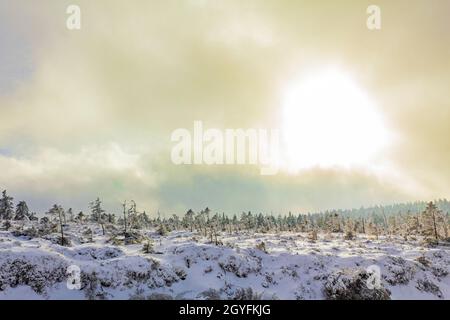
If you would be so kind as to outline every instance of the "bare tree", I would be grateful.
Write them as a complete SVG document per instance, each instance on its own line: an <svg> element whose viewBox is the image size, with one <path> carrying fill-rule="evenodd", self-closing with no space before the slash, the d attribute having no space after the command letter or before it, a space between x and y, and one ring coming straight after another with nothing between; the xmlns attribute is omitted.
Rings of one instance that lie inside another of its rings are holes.
<svg viewBox="0 0 450 320"><path fill-rule="evenodd" d="M125 200L122 205L123 209L123 218L124 222L123 220L124 226L124 236L127 232L127 224L126 207L126 200Z"/></svg>

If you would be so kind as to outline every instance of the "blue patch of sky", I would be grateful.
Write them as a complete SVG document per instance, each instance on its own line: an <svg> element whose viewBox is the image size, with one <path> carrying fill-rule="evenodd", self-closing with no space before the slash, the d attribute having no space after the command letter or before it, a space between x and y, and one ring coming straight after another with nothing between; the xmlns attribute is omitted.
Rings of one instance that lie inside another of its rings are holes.
<svg viewBox="0 0 450 320"><path fill-rule="evenodd" d="M5 156L7 157L12 155L13 153L11 149L5 147L1 147L0 145L0 156Z"/></svg>
<svg viewBox="0 0 450 320"><path fill-rule="evenodd" d="M8 10L4 10L0 10L0 95L7 95L13 93L20 84L30 78L34 70L33 66L32 43L26 31L27 26L25 21L23 21L23 25L20 21L13 21L14 17L12 17L8 14Z"/></svg>

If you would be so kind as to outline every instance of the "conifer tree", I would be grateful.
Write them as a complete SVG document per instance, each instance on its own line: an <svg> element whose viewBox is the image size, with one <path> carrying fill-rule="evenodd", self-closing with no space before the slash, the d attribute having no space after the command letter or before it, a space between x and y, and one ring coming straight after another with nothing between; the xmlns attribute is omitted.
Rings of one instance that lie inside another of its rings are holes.
<svg viewBox="0 0 450 320"><path fill-rule="evenodd" d="M2 193L2 197L0 199L0 219L9 220L13 218L14 211L13 210L13 198L7 195L7 193L5 189Z"/></svg>
<svg viewBox="0 0 450 320"><path fill-rule="evenodd" d="M105 221L104 213L105 215L105 210L103 210L101 201L98 197L96 200L90 203L90 207L92 214L91 216L93 221L98 222L100 225L102 229L102 234L105 235L105 229L104 225Z"/></svg>
<svg viewBox="0 0 450 320"><path fill-rule="evenodd" d="M17 204L14 219L15 220L24 220L29 218L29 216L30 216L28 207L25 201L21 201Z"/></svg>
<svg viewBox="0 0 450 320"><path fill-rule="evenodd" d="M433 238L438 241L441 237L441 226L445 223L445 218L442 213L433 202L429 202L426 208L422 213L422 218L423 222L422 229L422 234L427 237Z"/></svg>

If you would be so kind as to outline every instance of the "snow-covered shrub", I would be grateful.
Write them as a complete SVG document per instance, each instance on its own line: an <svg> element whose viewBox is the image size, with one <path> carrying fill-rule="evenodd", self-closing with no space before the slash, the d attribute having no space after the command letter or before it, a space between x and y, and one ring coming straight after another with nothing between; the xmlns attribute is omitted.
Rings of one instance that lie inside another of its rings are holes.
<svg viewBox="0 0 450 320"><path fill-rule="evenodd" d="M48 235L52 233L58 232L58 226L56 223L49 221L51 220L47 217L44 217L40 219L38 230L39 228L39 233L41 237L45 235Z"/></svg>
<svg viewBox="0 0 450 320"><path fill-rule="evenodd" d="M135 293L129 296L129 300L146 300L145 292L144 289L139 287L140 288L137 288Z"/></svg>
<svg viewBox="0 0 450 320"><path fill-rule="evenodd" d="M90 273L86 273L82 272L81 277L81 281L82 285L81 288L84 292L87 299L92 300L104 300L108 299L108 293L103 289L106 287L110 287L112 283L104 281L98 276L97 272L93 271L95 272Z"/></svg>
<svg viewBox="0 0 450 320"><path fill-rule="evenodd" d="M302 284L301 283L294 293L296 301L297 300L307 300L316 299L317 297L314 291L311 287L309 282L305 284L308 286L305 286Z"/></svg>
<svg viewBox="0 0 450 320"><path fill-rule="evenodd" d="M261 242L256 245L256 249L257 249L267 254L268 253L266 247L265 242Z"/></svg>
<svg viewBox="0 0 450 320"><path fill-rule="evenodd" d="M276 285L277 283L274 279L274 274L272 271L271 273L267 272L264 275L264 280L261 285L263 286L261 287L267 288L272 285Z"/></svg>
<svg viewBox="0 0 450 320"><path fill-rule="evenodd" d="M318 239L318 235L317 230L313 230L309 233L308 238L309 240L313 242L317 241Z"/></svg>
<svg viewBox="0 0 450 320"><path fill-rule="evenodd" d="M2 230L8 231L11 227L12 226L10 221L8 220L7 220L3 222L2 226Z"/></svg>
<svg viewBox="0 0 450 320"><path fill-rule="evenodd" d="M144 242L142 250L144 253L149 254L154 252L153 242L149 239L148 240Z"/></svg>
<svg viewBox="0 0 450 320"><path fill-rule="evenodd" d="M147 300L160 300L158 301L165 300L173 300L173 297L167 294L159 293L151 293L147 298Z"/></svg>
<svg viewBox="0 0 450 320"><path fill-rule="evenodd" d="M12 233L13 236L18 237L24 237L30 240L31 239L36 238L41 236L41 234L38 229L37 229L33 226L30 228L26 228L18 230L14 230Z"/></svg>
<svg viewBox="0 0 450 320"><path fill-rule="evenodd" d="M157 232L160 236L166 236L168 232L167 229L164 224L161 224L158 229Z"/></svg>
<svg viewBox="0 0 450 320"><path fill-rule="evenodd" d="M428 267L432 264L431 263L425 256L421 256L416 259L416 261L417 261L423 265L423 266Z"/></svg>
<svg viewBox="0 0 450 320"><path fill-rule="evenodd" d="M197 299L212 300L221 300L221 295L219 291L215 289L211 288L205 291L204 291L197 295Z"/></svg>
<svg viewBox="0 0 450 320"><path fill-rule="evenodd" d="M128 231L125 233L124 244L126 245L139 244L148 239L145 237L139 232L135 230L130 230L132 231Z"/></svg>
<svg viewBox="0 0 450 320"><path fill-rule="evenodd" d="M124 239L123 235L115 234L117 233L112 233L107 241L107 243L109 243L115 246L123 245L124 243Z"/></svg>
<svg viewBox="0 0 450 320"><path fill-rule="evenodd" d="M185 256L184 259L185 264L187 268L190 268L193 263L192 259L190 258L192 257Z"/></svg>
<svg viewBox="0 0 450 320"><path fill-rule="evenodd" d="M234 296L231 297L232 300L261 300L262 298L262 293L259 293L255 291L250 287L246 288L238 288L235 292Z"/></svg>
<svg viewBox="0 0 450 320"><path fill-rule="evenodd" d="M412 280L416 271L413 263L410 263L403 258L399 257L390 256L386 265L386 269L388 270L388 273L384 275L385 280L391 285L408 284L410 280Z"/></svg>
<svg viewBox="0 0 450 320"><path fill-rule="evenodd" d="M344 240L354 240L355 238L355 237L354 233L350 230L346 231L346 232L344 236Z"/></svg>
<svg viewBox="0 0 450 320"><path fill-rule="evenodd" d="M0 291L4 290L8 287L14 288L21 285L28 286L38 294L44 293L46 288L50 287L59 282L65 281L66 277L67 264L57 258L44 256L40 257L35 257L30 262L30 258L25 257L12 257L7 259L0 266Z"/></svg>
<svg viewBox="0 0 450 320"><path fill-rule="evenodd" d="M443 298L443 296L439 286L438 286L429 280L427 279L419 279L417 282L416 288L421 291L428 292L433 294L440 298Z"/></svg>
<svg viewBox="0 0 450 320"><path fill-rule="evenodd" d="M439 245L439 240L432 238L427 238L423 239L423 244L429 247L433 248Z"/></svg>
<svg viewBox="0 0 450 320"><path fill-rule="evenodd" d="M218 263L220 267L223 271L233 273L238 277L243 278L247 277L251 273L258 273L261 269L260 261L253 257L247 256L238 256L232 255L220 260Z"/></svg>
<svg viewBox="0 0 450 320"><path fill-rule="evenodd" d="M187 274L185 270L183 268L179 267L174 267L174 271L177 276L178 276L180 280L185 280L187 276Z"/></svg>
<svg viewBox="0 0 450 320"><path fill-rule="evenodd" d="M293 278L293 279L297 279L299 276L297 270L298 269L294 266L282 266L281 269L282 274L286 275Z"/></svg>
<svg viewBox="0 0 450 320"><path fill-rule="evenodd" d="M180 268L175 268L169 265L162 265L156 260L150 259L146 259L150 264L150 268L142 270L143 269L128 269L125 271L126 279L125 285L129 287L135 287L137 284L144 283L150 288L154 288L169 287L174 283L175 283L186 278L186 272Z"/></svg>
<svg viewBox="0 0 450 320"><path fill-rule="evenodd" d="M204 272L205 274L209 273L213 271L213 267L211 266L209 266L205 268Z"/></svg>
<svg viewBox="0 0 450 320"><path fill-rule="evenodd" d="M390 292L381 285L377 288L370 289L367 285L370 275L365 269L345 269L334 272L330 274L324 286L324 293L326 298L330 300L390 300Z"/></svg>
<svg viewBox="0 0 450 320"><path fill-rule="evenodd" d="M82 235L84 239L83 243L84 242L91 243L93 242L93 232L91 228L87 228L82 231Z"/></svg>
<svg viewBox="0 0 450 320"><path fill-rule="evenodd" d="M438 278L441 278L447 276L449 273L448 266L435 265L431 267L432 273L432 274Z"/></svg>
<svg viewBox="0 0 450 320"><path fill-rule="evenodd" d="M86 268L82 268L82 274L81 278L82 286L81 288L84 292L87 299L98 300L108 299L112 298L110 292L116 290L128 290L136 288L136 293L130 296L134 299L145 299L144 290L152 290L158 288L163 288L170 287L175 283L184 280L188 274L182 269L166 264L162 264L157 260L144 258L140 256L132 256L128 261L124 260L113 260L107 261L99 267Z"/></svg>
<svg viewBox="0 0 450 320"><path fill-rule="evenodd" d="M59 234L58 236L47 236L43 238L50 240L53 244L55 244L60 245L68 247L71 246L71 241L66 237L62 238Z"/></svg>
<svg viewBox="0 0 450 320"><path fill-rule="evenodd" d="M98 260L102 261L112 259L123 255L123 251L119 248L109 246L99 247L91 246L87 246L89 247L84 247L78 248L74 251L77 259L88 260Z"/></svg>

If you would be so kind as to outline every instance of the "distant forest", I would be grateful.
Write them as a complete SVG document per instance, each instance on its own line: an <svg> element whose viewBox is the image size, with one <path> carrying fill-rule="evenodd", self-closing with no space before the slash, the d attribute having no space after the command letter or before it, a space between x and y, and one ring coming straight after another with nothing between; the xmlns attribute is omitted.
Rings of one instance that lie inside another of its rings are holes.
<svg viewBox="0 0 450 320"><path fill-rule="evenodd" d="M0 219L4 222L1 228L7 231L11 226L10 221L40 221L39 234L47 234L59 229L61 233L61 243L65 243L63 232L68 223L95 223L101 226L104 234L109 230L113 229L116 236L122 233L127 238L132 230L151 228L157 228L162 235L168 231L183 229L193 231L194 229L217 242L218 232L225 232L233 233L238 231L265 232L280 232L287 231L308 232L312 233L312 238L316 238L318 232L332 232L345 233L347 239L352 239L358 233L378 235L400 235L406 237L412 235L422 235L436 240L449 238L450 202L445 199L440 199L433 202L417 202L347 210L336 210L314 213L280 215L246 212L227 215L207 208L196 213L191 209L181 215L174 214L169 217L163 217L158 213L157 217L152 217L145 212L138 211L135 201L124 201L121 212L118 216L103 209L102 201L98 198L89 204L90 212L85 213L81 211L77 214L71 208L67 209L57 204L53 205L42 218L37 217L36 213L30 210L25 201L20 201L14 206L13 197L9 196L5 190L0 198Z"/></svg>
<svg viewBox="0 0 450 320"><path fill-rule="evenodd" d="M332 210L317 212L318 214L322 214L337 213L342 216L347 217L354 218L358 218L372 216L376 216L380 217L384 215L389 216L400 214L406 214L408 213L415 214L423 212L426 209L428 202L424 201L417 201L415 202L411 202L388 205L368 207L362 207L358 209L336 210ZM439 210L445 213L450 213L450 202L446 199L439 199L434 201L434 203Z"/></svg>

